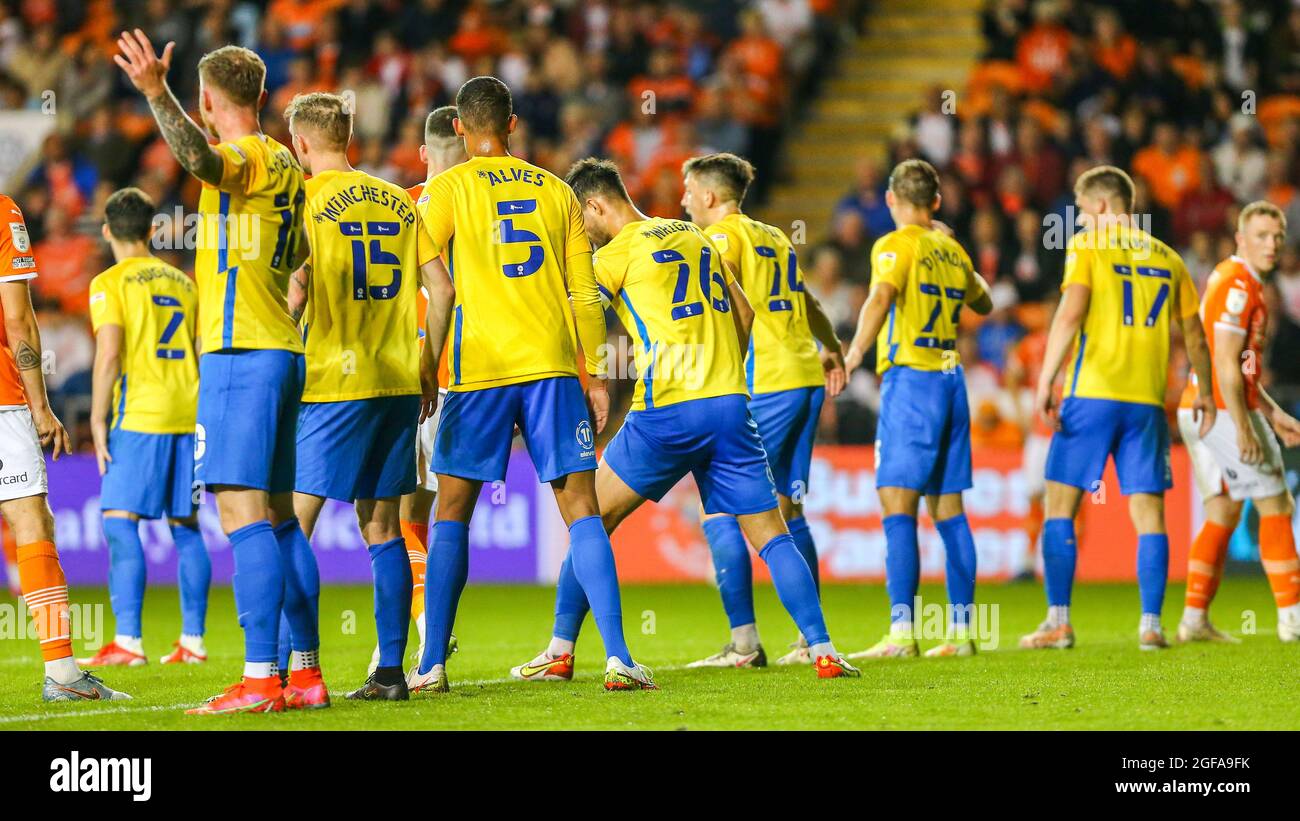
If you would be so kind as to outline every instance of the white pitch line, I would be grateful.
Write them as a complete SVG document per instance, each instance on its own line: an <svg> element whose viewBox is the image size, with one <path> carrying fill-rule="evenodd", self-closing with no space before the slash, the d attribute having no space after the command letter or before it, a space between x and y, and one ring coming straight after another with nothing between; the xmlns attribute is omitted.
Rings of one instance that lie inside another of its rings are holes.
<svg viewBox="0 0 1300 821"><path fill-rule="evenodd" d="M0 716L0 724L52 720L70 718L79 718L126 714L159 712L186 709L196 706L197 702L186 702L178 704L145 706L147 705L112 707L96 710L90 710L62 713L53 712L8 716ZM502 678L469 680L453 682L453 688L457 686L479 686L514 683L525 683L511 677ZM662 666L654 669L669 671L683 670L685 666ZM597 678L590 674L583 674L577 677L579 681ZM558 682L535 682L539 684L553 685ZM422 702L427 699L415 699Z"/></svg>

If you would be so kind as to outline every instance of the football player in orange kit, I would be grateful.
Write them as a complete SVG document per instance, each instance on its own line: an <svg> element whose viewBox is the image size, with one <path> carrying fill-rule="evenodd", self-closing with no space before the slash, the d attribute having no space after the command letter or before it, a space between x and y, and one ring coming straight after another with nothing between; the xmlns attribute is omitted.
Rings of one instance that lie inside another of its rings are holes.
<svg viewBox="0 0 1300 821"><path fill-rule="evenodd" d="M73 656L66 580L54 542L54 518L47 502L47 479L42 446L51 445L54 460L71 449L68 433L49 406L43 375L40 337L30 298L29 281L37 276L37 268L22 212L12 199L0 193L0 301L4 319L0 326L0 473L0 511L17 544L17 563L22 596L34 620L46 669L41 698L45 701L120 700L132 697L113 690L92 674L81 670Z"/></svg>
<svg viewBox="0 0 1300 821"><path fill-rule="evenodd" d="M1286 216L1273 204L1261 200L1247 205L1239 215L1235 254L1217 265L1208 282L1201 306L1202 321L1214 331L1208 335L1213 367L1213 393L1219 411L1214 427L1202 438L1191 421L1191 402L1197 390L1194 376L1185 390L1179 412L1179 424L1193 464L1196 483L1205 507L1205 521L1190 550L1184 612L1177 633L1179 641L1239 642L1210 623L1207 612L1217 590L1231 534L1239 522L1244 500L1252 498L1260 514L1260 556L1278 608L1278 638L1285 642L1300 642L1300 570L1292 527L1294 504L1286 484L1278 438L1288 447L1300 446L1300 422L1281 409L1258 382L1268 312L1263 287L1276 265L1286 239Z"/></svg>

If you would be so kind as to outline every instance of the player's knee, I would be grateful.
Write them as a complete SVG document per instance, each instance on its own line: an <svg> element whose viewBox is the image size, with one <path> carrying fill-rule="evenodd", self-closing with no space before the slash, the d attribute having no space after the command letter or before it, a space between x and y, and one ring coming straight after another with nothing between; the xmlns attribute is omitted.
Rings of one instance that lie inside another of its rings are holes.
<svg viewBox="0 0 1300 821"><path fill-rule="evenodd" d="M1164 533L1166 528L1165 523L1163 496L1152 494L1135 494L1130 498L1129 509L1132 523L1139 534Z"/></svg>

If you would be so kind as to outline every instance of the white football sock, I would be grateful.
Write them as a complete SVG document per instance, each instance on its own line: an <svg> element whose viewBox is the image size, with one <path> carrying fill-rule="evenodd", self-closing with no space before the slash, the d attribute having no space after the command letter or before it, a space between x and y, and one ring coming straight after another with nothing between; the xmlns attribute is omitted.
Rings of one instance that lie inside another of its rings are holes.
<svg viewBox="0 0 1300 821"><path fill-rule="evenodd" d="M425 614L422 612L416 620L416 624L420 648L425 644L426 624Z"/></svg>
<svg viewBox="0 0 1300 821"><path fill-rule="evenodd" d="M180 638L180 646L192 653L199 655L206 655L204 640L202 635L198 635L182 634Z"/></svg>
<svg viewBox="0 0 1300 821"><path fill-rule="evenodd" d="M247 678L265 678L278 677L278 663L273 661L271 662L255 662L245 661L243 677Z"/></svg>
<svg viewBox="0 0 1300 821"><path fill-rule="evenodd" d="M71 655L57 660L45 662L45 675L59 684L66 685L70 684L81 678L82 672Z"/></svg>
<svg viewBox="0 0 1300 821"><path fill-rule="evenodd" d="M730 629L732 642L737 652L744 654L752 652L758 649L760 642L756 625L752 623Z"/></svg>
<svg viewBox="0 0 1300 821"><path fill-rule="evenodd" d="M556 637L552 637L545 654L551 658L557 658L566 654L572 654L576 646L576 642Z"/></svg>
<svg viewBox="0 0 1300 821"><path fill-rule="evenodd" d="M891 624L890 632L892 637L899 638L913 638L913 623L909 621L899 621Z"/></svg>
<svg viewBox="0 0 1300 821"><path fill-rule="evenodd" d="M1161 632L1160 615L1152 613L1143 613L1141 617L1139 630L1141 634L1150 631Z"/></svg>
<svg viewBox="0 0 1300 821"><path fill-rule="evenodd" d="M810 648L810 652L814 659L824 656L838 657L838 654L831 642L813 644Z"/></svg>
<svg viewBox="0 0 1300 821"><path fill-rule="evenodd" d="M137 636L130 636L119 634L114 636L114 643L123 649L143 656L142 638Z"/></svg>
<svg viewBox="0 0 1300 821"><path fill-rule="evenodd" d="M1182 617L1182 622L1190 626L1199 626L1206 623L1206 610L1203 608L1185 606Z"/></svg>
<svg viewBox="0 0 1300 821"><path fill-rule="evenodd" d="M1070 605L1057 605L1048 607L1048 623L1054 627L1070 624Z"/></svg>
<svg viewBox="0 0 1300 821"><path fill-rule="evenodd" d="M319 650L301 651L291 651L290 662L290 671L312 669L320 666L319 657Z"/></svg>
<svg viewBox="0 0 1300 821"><path fill-rule="evenodd" d="M1286 607L1278 608L1278 613L1279 621L1289 624L1300 624L1300 602Z"/></svg>

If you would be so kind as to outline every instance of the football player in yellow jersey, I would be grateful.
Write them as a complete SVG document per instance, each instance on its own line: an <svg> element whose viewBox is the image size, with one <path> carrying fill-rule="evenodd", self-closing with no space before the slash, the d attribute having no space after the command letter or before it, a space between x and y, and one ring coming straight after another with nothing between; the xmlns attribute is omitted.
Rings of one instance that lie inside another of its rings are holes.
<svg viewBox="0 0 1300 821"><path fill-rule="evenodd" d="M1194 284L1182 260L1172 249L1131 223L1135 187L1130 177L1118 167L1098 166L1079 176L1074 188L1081 230L1069 240L1062 286L1063 295L1052 322L1035 400L1037 408L1055 428L1047 459L1043 559L1049 616L1035 632L1022 638L1022 648L1069 648L1075 641L1068 614L1076 559L1074 521L1083 493L1097 491L1108 459L1114 458L1122 494L1129 496L1129 512L1138 535L1137 571L1142 609L1138 644L1143 651L1168 647L1159 621L1168 573L1168 549L1163 500L1172 480L1169 459L1169 433L1164 407L1171 329L1178 322L1201 390L1195 404L1203 437L1215 420L1210 360ZM1051 389L1072 346L1075 351L1060 403Z"/></svg>
<svg viewBox="0 0 1300 821"><path fill-rule="evenodd" d="M926 652L928 656L971 655L975 651L970 622L974 607L976 551L962 503L962 491L971 488L970 416L963 373L956 347L959 314L964 305L983 315L993 308L988 286L957 241L931 224L940 203L938 172L923 160L907 160L891 172L885 201L898 228L878 239L872 250L873 283L845 362L850 372L859 365L874 341L881 384L881 402L875 447L876 477L886 538L886 582L891 604L891 631L878 644L851 657L900 657L920 654L913 629L919 570L916 516L922 494L945 546L950 623L948 640Z"/></svg>
<svg viewBox="0 0 1300 821"><path fill-rule="evenodd" d="M374 607L380 646L379 664L362 687L347 696L364 700L405 700L410 696L401 668L408 632L412 576L399 521L399 499L416 486L416 429L438 402L437 356L445 337L452 286L445 269L437 260L414 203L403 188L352 168L346 156L354 119L348 102L339 95L318 92L294 97L285 112L296 153L311 177L307 182L306 231L311 255L292 281L289 310L296 314L305 300L301 323L305 340L307 371L299 420L295 511L309 539L326 498L355 503L361 533L368 547L374 582ZM423 323L417 320L417 291L422 283L431 296ZM412 326L423 324L431 335L422 353Z"/></svg>
<svg viewBox="0 0 1300 821"><path fill-rule="evenodd" d="M426 650L410 683L412 692L448 690L445 664L456 608L468 574L468 526L483 482L504 479L516 425L522 434L540 479L551 484L570 535L570 555L606 645L606 689L633 689L653 685L629 653L623 634L621 604L612 550L601 521L594 487L595 439L608 417L608 397L600 354L606 326L579 203L563 180L509 154L509 136L517 124L508 87L497 78L482 76L467 81L457 93L454 126L470 158L429 181L420 207L437 253L445 251L456 292L448 345L451 382L435 440L432 469L438 474L439 497L426 568ZM589 379L585 399L576 368L576 349L580 338Z"/></svg>
<svg viewBox="0 0 1300 821"><path fill-rule="evenodd" d="M808 563L815 583L819 583L817 551L803 510L817 425L824 399L838 395L846 380L839 339L815 296L805 291L794 247L781 229L747 217L740 208L755 173L750 162L733 154L721 153L692 158L683 165L684 191L682 205L695 224L703 228L742 287L755 314L745 360L746 389L750 395L749 408L762 439L777 490L780 510L798 549ZM735 516L719 514L704 516L703 527L711 552L717 581L731 629L731 641L720 652L687 666L697 667L763 667L767 662L755 624L749 550ZM802 636L778 663L809 663L813 660Z"/></svg>
<svg viewBox="0 0 1300 821"><path fill-rule="evenodd" d="M101 499L103 530L110 557L109 589L117 636L84 663L94 666L139 666L148 662L142 644L141 614L146 582L146 567L138 520L167 517L177 552L182 634L163 663L207 661L203 638L211 567L197 520L194 492L194 431L198 389L196 288L192 278L149 253L156 204L140 189L126 187L107 198L102 233L117 263L91 280L89 301L96 344L90 424L102 482Z"/></svg>
<svg viewBox="0 0 1300 821"><path fill-rule="evenodd" d="M431 466L434 443L441 412L441 400L446 394L446 386L449 381L448 352L445 344L438 362L439 406L432 415L420 423L417 435L417 487L413 492L402 497L400 507L400 524L405 541L413 579L411 615L416 624L419 643L415 658L422 658L426 625L425 618L425 575L427 563L427 546L428 524L438 489L437 476ZM447 105L434 110L427 116L425 124L425 141L419 152L427 167L426 181L407 189L418 210L423 209L420 201L428 181L449 168L464 161L466 157L463 141L456 134L452 124L456 115L455 106ZM423 313L419 313L418 335L422 345L427 344ZM451 652L455 652L458 643L454 633L450 636ZM427 304L428 296L422 289L419 301ZM373 662L377 664L378 652L376 647Z"/></svg>
<svg viewBox="0 0 1300 821"><path fill-rule="evenodd" d="M615 164L591 158L577 162L566 177L583 206L586 232L598 250L594 264L600 290L632 334L638 377L629 414L605 451L595 482L605 529L611 533L647 499L658 501L687 473L694 475L705 513L736 516L745 535L769 567L779 597L810 645L819 679L860 675L834 648L827 633L814 578L782 519L762 439L749 411L743 372L744 353L755 317L743 290L723 263L719 251L699 227L686 221L646 217L631 202ZM526 680L571 678L576 637L588 607L573 561L565 559L557 588L556 617L550 646L530 662L511 669L512 676Z"/></svg>
<svg viewBox="0 0 1300 821"><path fill-rule="evenodd" d="M196 257L201 345L195 477L215 495L222 527L230 539L235 566L234 591L245 638L245 663L242 681L190 713L217 714L325 707L330 703L319 665L319 574L313 553L294 515L295 432L304 375L303 342L285 304L289 278L307 256L302 220L305 185L302 170L291 150L262 133L258 114L266 99L264 63L253 51L229 45L206 54L198 63L201 120L219 142L211 146L204 131L186 115L165 81L175 43L168 43L160 58L141 29L120 34L115 61L147 100L163 135L180 165L203 183L198 207L203 222ZM290 628L293 651L287 685L282 687L277 665L278 629L282 609Z"/></svg>

